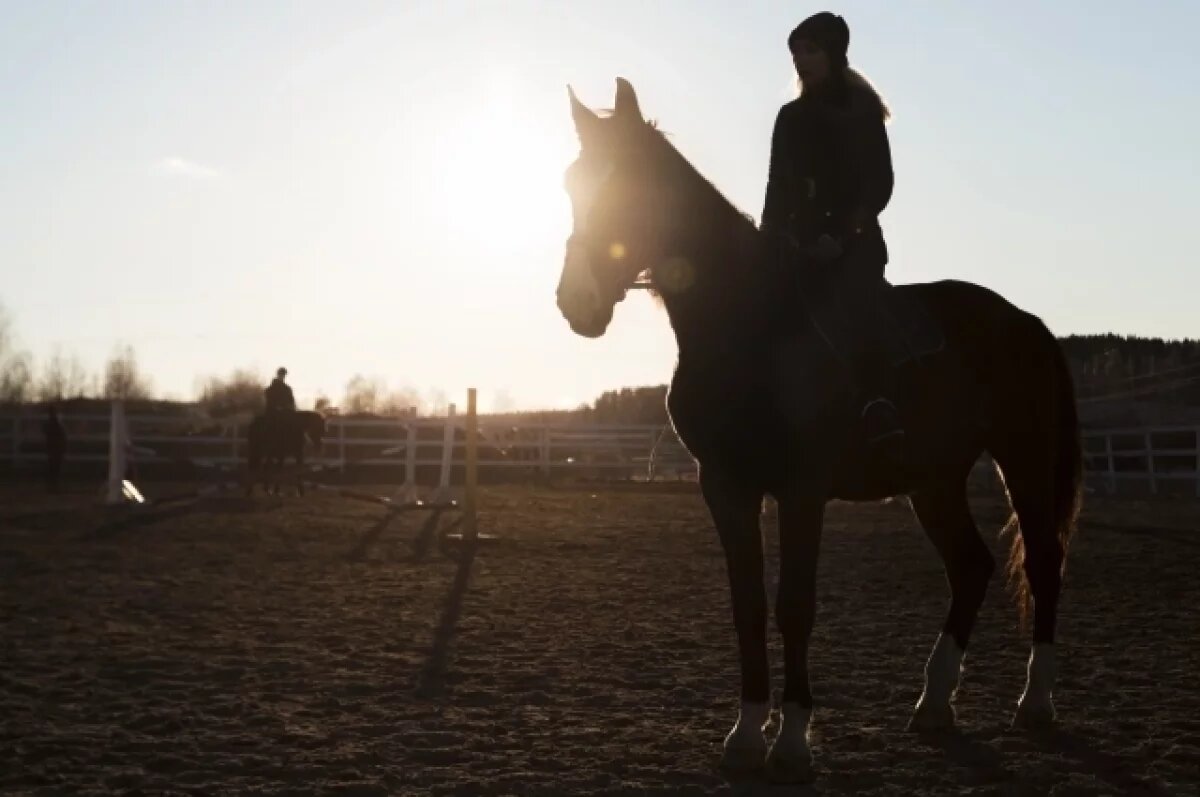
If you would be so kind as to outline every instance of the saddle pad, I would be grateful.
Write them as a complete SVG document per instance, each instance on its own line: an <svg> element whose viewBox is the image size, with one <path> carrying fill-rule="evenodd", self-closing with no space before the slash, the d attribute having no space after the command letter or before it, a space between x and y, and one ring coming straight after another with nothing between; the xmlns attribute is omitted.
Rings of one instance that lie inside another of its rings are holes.
<svg viewBox="0 0 1200 797"><path fill-rule="evenodd" d="M896 366L937 354L945 348L945 337L942 329L916 296L916 292L903 287L885 289L880 300L880 306L885 316L887 347L892 365Z"/></svg>

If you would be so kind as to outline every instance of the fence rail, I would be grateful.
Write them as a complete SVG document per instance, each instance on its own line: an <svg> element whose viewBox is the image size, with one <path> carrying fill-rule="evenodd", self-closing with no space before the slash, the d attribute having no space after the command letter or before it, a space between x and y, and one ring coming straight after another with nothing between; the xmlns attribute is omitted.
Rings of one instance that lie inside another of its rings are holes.
<svg viewBox="0 0 1200 797"><path fill-rule="evenodd" d="M486 418L480 420L479 463L482 472L524 468L547 476L564 472L598 472L621 478L695 479L695 465L669 426L616 424L579 426L544 424L521 425L489 423ZM1154 495L1170 483L1191 482L1200 498L1200 427L1157 427L1084 430L1084 462L1089 482L1112 495L1122 483L1140 482ZM310 463L335 468L401 466L411 457L416 467L440 466L447 418L365 419L331 417L320 449L306 458ZM155 451L155 455L139 457L137 462L148 464L188 461L226 467L242 464L245 454L244 424L169 417L131 416L128 421L133 444ZM20 466L42 462L45 454L40 415L0 415L0 461ZM63 416L70 443L67 462L95 463L107 461L109 415ZM465 438L457 431L452 461L458 467L464 462Z"/></svg>
<svg viewBox="0 0 1200 797"><path fill-rule="evenodd" d="M624 478L694 479L696 466L670 428L656 425L520 425L493 423L480 419L478 452L480 472L524 469L548 475L564 472L599 472ZM404 466L410 459L415 467L441 466L447 418L362 419L334 417L329 418L320 449L306 454L306 463L339 469ZM245 463L245 423L227 423L152 416L128 416L130 439L137 448L153 450L135 458L138 464L161 464L186 461L204 465L229 467ZM0 415L0 461L20 465L44 462L45 450L40 415ZM94 463L107 461L110 417L106 415L62 416L69 440L67 462ZM465 458L464 417L449 419L456 427L451 463L461 467Z"/></svg>

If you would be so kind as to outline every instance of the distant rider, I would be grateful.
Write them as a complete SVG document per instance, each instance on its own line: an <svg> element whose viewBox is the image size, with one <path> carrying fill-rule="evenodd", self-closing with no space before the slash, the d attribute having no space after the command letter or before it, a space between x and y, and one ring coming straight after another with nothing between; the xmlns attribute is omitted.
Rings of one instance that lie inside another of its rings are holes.
<svg viewBox="0 0 1200 797"><path fill-rule="evenodd" d="M276 376L264 391L266 402L265 418L268 428L274 430L282 430L285 426L287 421L296 410L296 406L292 388L284 381L288 373L286 368L280 367L277 371Z"/></svg>

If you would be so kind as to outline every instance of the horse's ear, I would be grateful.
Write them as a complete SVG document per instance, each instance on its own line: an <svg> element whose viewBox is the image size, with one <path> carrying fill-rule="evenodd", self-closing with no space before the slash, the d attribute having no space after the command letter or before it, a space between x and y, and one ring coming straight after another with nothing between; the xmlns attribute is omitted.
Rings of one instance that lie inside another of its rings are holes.
<svg viewBox="0 0 1200 797"><path fill-rule="evenodd" d="M616 80L616 94L614 106L616 116L631 121L644 122L636 93L631 83L626 79L619 77Z"/></svg>
<svg viewBox="0 0 1200 797"><path fill-rule="evenodd" d="M572 116L581 144L594 137L598 131L601 120L599 116L581 103L574 92L572 87L568 84L567 88L568 92Z"/></svg>

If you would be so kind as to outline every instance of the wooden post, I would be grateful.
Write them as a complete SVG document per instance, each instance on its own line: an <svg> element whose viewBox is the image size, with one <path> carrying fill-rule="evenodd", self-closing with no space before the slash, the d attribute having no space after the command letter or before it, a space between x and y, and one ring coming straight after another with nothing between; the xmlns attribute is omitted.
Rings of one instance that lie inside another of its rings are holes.
<svg viewBox="0 0 1200 797"><path fill-rule="evenodd" d="M544 479L549 480L550 476L551 463L550 440L550 429L546 426L542 426L539 431L539 469Z"/></svg>
<svg viewBox="0 0 1200 797"><path fill-rule="evenodd" d="M338 440L339 444L339 470L341 474L345 474L346 459L345 446L345 434L346 426L343 418L339 418L338 428L339 430Z"/></svg>
<svg viewBox="0 0 1200 797"><path fill-rule="evenodd" d="M477 388L468 388L468 395L466 429L464 515L464 538L469 543L477 543L478 535L476 520L478 477L478 462L477 439L478 433L477 410Z"/></svg>
<svg viewBox="0 0 1200 797"><path fill-rule="evenodd" d="M405 468L405 474L404 485L402 489L402 500L407 503L414 503L418 498L416 470L418 440L417 435L417 422L415 412L407 427L406 435Z"/></svg>
<svg viewBox="0 0 1200 797"><path fill-rule="evenodd" d="M449 403L447 410L447 414L443 430L443 443L440 475L435 499L439 501L449 500L451 492L451 473L454 456L455 442L454 433L455 429L456 407L455 403Z"/></svg>
<svg viewBox="0 0 1200 797"><path fill-rule="evenodd" d="M648 464L647 471L647 482L653 482L657 474L657 458L658 446L661 441L662 431L656 432L653 428L648 432L649 442Z"/></svg>

